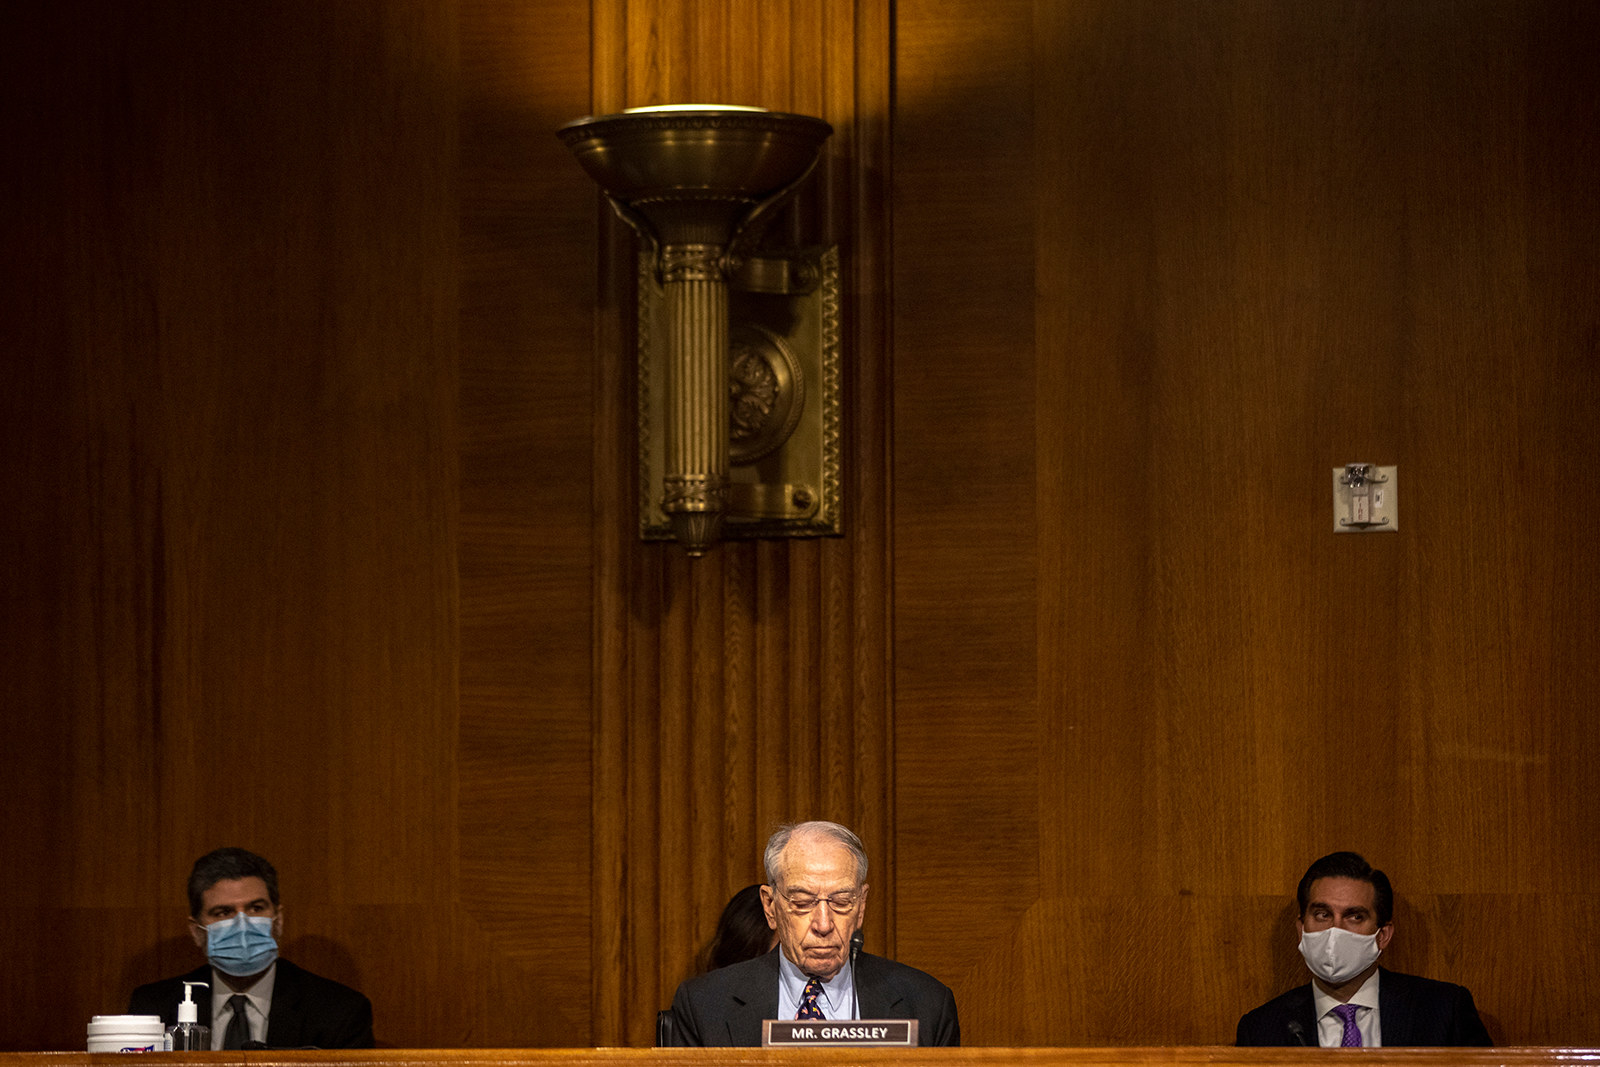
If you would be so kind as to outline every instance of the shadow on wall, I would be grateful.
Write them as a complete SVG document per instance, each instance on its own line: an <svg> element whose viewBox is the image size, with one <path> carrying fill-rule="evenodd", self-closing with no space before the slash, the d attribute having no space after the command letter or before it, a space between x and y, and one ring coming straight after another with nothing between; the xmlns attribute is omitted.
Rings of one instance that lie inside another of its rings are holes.
<svg viewBox="0 0 1600 1067"><path fill-rule="evenodd" d="M140 985L186 973L204 963L204 955L187 935L176 935L161 940L129 957L123 969L119 989L106 991L104 1011L124 1012L133 989Z"/></svg>

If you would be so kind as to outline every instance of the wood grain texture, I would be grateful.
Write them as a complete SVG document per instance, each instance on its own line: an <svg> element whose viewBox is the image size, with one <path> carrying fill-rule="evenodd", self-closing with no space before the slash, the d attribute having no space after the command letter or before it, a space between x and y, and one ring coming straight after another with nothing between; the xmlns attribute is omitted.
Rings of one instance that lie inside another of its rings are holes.
<svg viewBox="0 0 1600 1067"><path fill-rule="evenodd" d="M606 546L622 559L597 557L598 662L596 780L608 785L595 793L595 865L609 876L595 885L595 957L619 960L620 975L597 979L595 1043L650 1043L654 1016L638 1006L668 1003L732 892L761 877L760 852L767 835L781 823L826 816L860 827L879 870L890 850L887 601L883 576L888 531L880 508L847 519L847 537L820 541L725 544L704 560L689 562L673 547L622 537ZM885 234L860 194L886 183L887 80L858 81L858 63L888 69L888 5L839 0L776 4L743 0L697 3L616 1L594 4L594 114L663 102L743 103L821 116L836 127L817 171L774 232L793 242L849 245L866 279L883 260ZM632 245L621 225L609 220L594 357L604 370L598 436L625 444L598 454L597 486L612 496L600 509L610 520L633 523L633 416L631 370ZM847 508L884 495L885 294L851 281L847 305ZM891 936L888 918L875 927L875 937Z"/></svg>
<svg viewBox="0 0 1600 1067"><path fill-rule="evenodd" d="M7 956L33 964L5 968L5 1047L75 1048L89 1014L122 1010L131 987L197 962L184 931L183 879L194 856L223 843L253 846L279 864L287 913L286 951L311 968L371 988L381 1019L443 1022L401 987L374 981L380 971L453 943L429 930L394 929L396 917L443 907L453 893L455 637L455 236L452 12L436 4L404 2L365 12L282 3L235 10L172 2L132 11L113 4L83 3L9 10L5 68L6 170L7 240L6 362L18 375L0 420L27 463L6 466L5 497L27 505L5 532L5 718L27 724L0 758L7 853L19 857L0 886Z"/></svg>
<svg viewBox="0 0 1600 1067"><path fill-rule="evenodd" d="M1581 1044L1593 1038L1600 775L1586 745L1598 677L1600 484L1594 473L1600 161L1599 12L1575 0L1418 4L1120 0L407 0L374 6L77 0L0 14L1 373L0 845L0 1049L79 1048L88 1015L121 1009L131 986L198 962L182 930L181 882L195 854L225 841L259 848L283 871L290 957L373 996L380 1040L398 1046L639 1045L776 823L824 815L861 829L874 868L868 947L930 970L956 987L968 1043L1127 1046L1108 1050L969 1049L976 1062L1296 1064L1296 1055L1179 1048L1228 1041L1239 1013L1301 979L1287 894L1308 859L1338 846L1365 849L1400 889L1393 965L1470 986L1498 1042ZM632 242L552 133L577 115L682 100L751 103L823 116L836 127L818 172L777 228L789 240L841 244L847 280L845 535L821 541L725 545L703 562L635 539ZM1331 536L1328 469L1355 459L1399 464L1405 525L1397 536ZM644 1051L437 1054L430 1062L708 1060Z"/></svg>
<svg viewBox="0 0 1600 1067"><path fill-rule="evenodd" d="M553 131L587 109L588 2L529 4L462 3L458 18L463 77L460 101L461 293L460 589L461 605L458 928L471 934L471 954L451 970L473 974L468 1004L442 1033L418 1032L415 1041L431 1045L545 1045L586 1041L591 1019L592 797L594 617L592 609L594 401L592 300L597 242L592 193Z"/></svg>
<svg viewBox="0 0 1600 1067"><path fill-rule="evenodd" d="M1589 468L1596 395L1594 309L1574 311L1596 282L1595 201L1596 74L1571 44L1597 28L1582 5L1485 3L1452 12L1392 5L1037 3L970 5L911 1L897 7L895 318L897 369L915 351L919 375L895 375L897 849L902 873L900 954L953 981L971 1042L1099 1044L1226 1042L1239 1013L1301 979L1285 897L1307 861L1334 848L1359 848L1392 873L1402 898L1393 965L1470 985L1501 1042L1582 1042L1594 1028L1589 966L1557 940L1592 941L1598 805L1583 723L1595 675L1593 586L1600 483ZM1331 536L1328 469L1355 459L1398 464L1406 511L1396 536ZM1556 939L1536 916L1544 906L1564 913Z"/></svg>

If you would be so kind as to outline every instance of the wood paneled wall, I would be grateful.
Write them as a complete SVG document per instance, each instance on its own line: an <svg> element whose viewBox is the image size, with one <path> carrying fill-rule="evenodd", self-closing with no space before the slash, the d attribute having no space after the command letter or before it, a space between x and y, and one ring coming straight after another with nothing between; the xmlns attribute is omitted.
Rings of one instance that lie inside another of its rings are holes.
<svg viewBox="0 0 1600 1067"><path fill-rule="evenodd" d="M439 1008L380 1030L380 1038L400 1045L559 1045L585 1041L591 1025L590 981L593 622L591 569L597 534L592 514L597 383L592 360L596 236L593 191L572 178L572 162L553 134L557 124L587 109L588 0L534 4L467 3L456 4L461 72L459 121L460 271L460 758L455 762L460 891L451 912L474 943L471 969L442 971L445 983L467 978L459 988L423 988L441 1000ZM453 1015L439 1038L437 1010Z"/></svg>
<svg viewBox="0 0 1600 1067"><path fill-rule="evenodd" d="M1392 965L1469 985L1501 1042L1592 1042L1600 1017L1589 1002L1596 923L1600 779L1588 751L1594 689L1600 483L1592 467L1596 404L1597 73L1578 45L1600 30L1591 4L1011 3L972 5L903 0L897 5L894 290L897 367L894 406L895 723L900 956L951 978L975 1043L1225 1043L1240 1013L1301 978L1286 895L1310 859L1339 847L1361 850L1391 873L1402 899ZM1352 460L1399 465L1400 533L1333 536L1329 470Z"/></svg>
<svg viewBox="0 0 1600 1067"><path fill-rule="evenodd" d="M1600 88L1588 50L1600 15L1577 0L1448 4L1047 0L406 0L378 5L75 2L11 6L0 19L5 294L0 299L0 565L3 569L0 932L0 1048L75 1048L89 1014L120 1009L131 986L190 966L180 885L194 855L222 842L259 848L283 870L291 957L373 996L381 1041L400 1046L639 1045L775 822L824 815L862 829L874 866L869 947L926 968L956 987L970 1044L1227 1042L1238 1013L1299 979L1286 896L1307 860L1335 846L1361 848L1392 873L1402 898L1394 965L1471 985L1501 1041L1592 1044L1599 773L1584 753L1595 667L1600 479L1594 472ZM806 111L835 124L823 165L783 224L796 239L842 245L847 278L846 535L834 540L728 545L700 563L633 538L630 240L552 133L577 115L689 98ZM1356 459L1400 466L1402 531L1333 537L1328 470Z"/></svg>
<svg viewBox="0 0 1600 1067"><path fill-rule="evenodd" d="M846 261L845 536L837 539L725 544L702 561L634 539L634 400L629 378L633 247L628 231L609 218L597 352L603 391L599 404L601 549L595 558L597 642L594 937L596 1041L651 1043L654 1015L640 1006L667 1005L732 892L761 878L760 847L777 824L826 817L857 826L879 871L891 853L893 816L887 646L889 598L885 498L888 356L884 278L890 4L877 0L595 3L594 59L595 113L670 101L748 104L823 117L835 127L820 165L779 227L797 244L840 245ZM892 909L883 908L872 929L878 951L892 944ZM892 883L875 878L875 904L889 902Z"/></svg>
<svg viewBox="0 0 1600 1067"><path fill-rule="evenodd" d="M890 841L885 477L887 376L884 277L889 20L887 3L419 3L337 11L281 0L241 13L170 0L138 16L89 1L9 12L6 114L11 152L6 223L17 283L7 304L7 345L22 356L6 406L7 479L7 710L20 720L6 754L7 846L35 860L9 875L0 904L7 957L5 1047L71 1047L89 1013L120 1009L129 988L194 960L181 928L181 880L195 854L224 841L256 847L280 864L291 918L287 953L374 996L380 1040L403 1045L648 1043L653 1021L731 891L758 877L758 846L776 822L825 814L861 825L881 862ZM837 127L828 158L787 225L795 239L844 244L850 259L850 372L850 536L835 541L733 546L701 567L633 539L628 242L553 133L559 123L588 112L685 97L755 103L823 115Z"/></svg>
<svg viewBox="0 0 1600 1067"><path fill-rule="evenodd" d="M413 1012L434 1032L465 1041L428 998L473 966L475 933L451 915L458 896L457 786L457 273L455 9L444 3L218 5L175 1L135 6L98 2L9 5L4 16L4 373L3 404L4 742L0 744L0 812L8 861L0 877L1 1043L10 1048L80 1048L89 1014L123 1010L131 987L198 963L184 930L184 879L195 856L222 843L257 848L282 868L288 953L315 969L372 990L390 1034ZM426 975L427 983L388 981L394 969Z"/></svg>

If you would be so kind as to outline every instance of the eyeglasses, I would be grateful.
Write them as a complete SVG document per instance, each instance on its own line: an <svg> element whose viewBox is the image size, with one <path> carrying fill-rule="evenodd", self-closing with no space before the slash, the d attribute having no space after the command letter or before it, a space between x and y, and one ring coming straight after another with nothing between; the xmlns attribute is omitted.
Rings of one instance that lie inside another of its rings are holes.
<svg viewBox="0 0 1600 1067"><path fill-rule="evenodd" d="M849 915L859 903L859 891L852 890L821 897L811 894L798 892L780 894L790 911L798 916L808 915L816 909L819 904L826 903L830 911L836 915Z"/></svg>

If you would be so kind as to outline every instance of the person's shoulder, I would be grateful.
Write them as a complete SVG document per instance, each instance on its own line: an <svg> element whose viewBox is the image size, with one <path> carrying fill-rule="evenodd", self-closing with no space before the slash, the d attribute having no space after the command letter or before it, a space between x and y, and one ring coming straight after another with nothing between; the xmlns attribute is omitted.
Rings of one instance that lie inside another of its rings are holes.
<svg viewBox="0 0 1600 1067"><path fill-rule="evenodd" d="M916 991L948 991L948 987L941 981L927 972L895 960L862 952L856 964L862 969L862 980L886 980L908 989Z"/></svg>
<svg viewBox="0 0 1600 1067"><path fill-rule="evenodd" d="M1470 997L1470 993L1464 986L1451 982L1398 972L1382 968L1380 972L1379 987L1381 995L1384 990L1414 996L1458 997L1464 994Z"/></svg>
<svg viewBox="0 0 1600 1067"><path fill-rule="evenodd" d="M274 980L272 1009L269 1014L267 1042L271 1045L282 1047L365 1048L374 1047L372 1004L366 996L348 985L313 973L289 961L279 958Z"/></svg>
<svg viewBox="0 0 1600 1067"><path fill-rule="evenodd" d="M1292 988L1270 999L1264 1003L1246 1012L1241 1018L1241 1024L1258 1022L1297 1014L1303 1009L1308 1009L1311 1001L1311 987L1309 983Z"/></svg>
<svg viewBox="0 0 1600 1067"><path fill-rule="evenodd" d="M1315 1043L1314 1035L1308 1040L1295 1034L1292 1022L1310 1015L1312 1011L1311 987L1308 983L1293 988L1244 1013L1236 1025L1236 1045L1243 1046L1291 1045L1302 1043Z"/></svg>
<svg viewBox="0 0 1600 1067"><path fill-rule="evenodd" d="M209 982L211 975L211 966L207 963L190 971L157 980L140 986L139 988L154 988L181 984L183 982Z"/></svg>
<svg viewBox="0 0 1600 1067"><path fill-rule="evenodd" d="M760 956L696 975L684 980L679 987L680 991L691 995L695 993L748 988L772 979L778 972L775 953L777 949Z"/></svg>
<svg viewBox="0 0 1600 1067"><path fill-rule="evenodd" d="M192 971L140 985L134 989L130 997L130 1006L147 1009L132 1012L136 1014L160 1014L169 1009L175 1011L177 1001L182 999L182 983L186 981L209 983L211 977L209 963Z"/></svg>
<svg viewBox="0 0 1600 1067"><path fill-rule="evenodd" d="M340 982L314 973L286 959L279 958L278 963L277 978L278 988L284 988L284 982L303 994L321 999L340 998L359 998L364 1001L368 999L359 990Z"/></svg>
<svg viewBox="0 0 1600 1067"><path fill-rule="evenodd" d="M1385 970L1381 972L1379 988L1380 1011L1392 1011L1395 1019L1403 1020L1401 1029L1397 1031L1396 1044L1455 1046L1490 1046L1494 1043L1479 1014L1472 994L1465 986L1445 981ZM1384 1032L1387 1039L1391 1025L1386 1017Z"/></svg>

